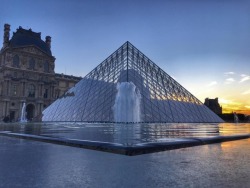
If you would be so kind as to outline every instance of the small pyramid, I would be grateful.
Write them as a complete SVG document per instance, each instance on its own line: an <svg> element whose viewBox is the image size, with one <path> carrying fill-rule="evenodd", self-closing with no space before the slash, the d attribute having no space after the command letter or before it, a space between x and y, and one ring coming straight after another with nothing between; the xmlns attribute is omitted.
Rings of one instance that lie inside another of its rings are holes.
<svg viewBox="0 0 250 188"><path fill-rule="evenodd" d="M129 42L126 42L117 50L95 68L72 88L43 111L42 121L63 121L86 122L115 122L114 116L114 107L116 99L118 83L127 82L132 82L136 87L140 94L140 122L195 122L199 123L204 122L223 122L223 120L210 110L200 101L177 82Z"/></svg>

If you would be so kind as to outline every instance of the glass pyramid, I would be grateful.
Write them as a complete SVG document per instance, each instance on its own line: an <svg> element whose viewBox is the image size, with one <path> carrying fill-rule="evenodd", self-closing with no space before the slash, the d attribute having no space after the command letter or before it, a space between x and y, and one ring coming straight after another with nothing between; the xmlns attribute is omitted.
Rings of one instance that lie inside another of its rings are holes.
<svg viewBox="0 0 250 188"><path fill-rule="evenodd" d="M42 121L59 121L92 122L115 122L114 117L114 108L117 91L117 84L123 82L131 82L135 85L141 96L140 107L140 121L144 122L223 122L223 120L219 117L177 82L130 43L126 42L117 50L106 59L88 74L72 88L43 111Z"/></svg>

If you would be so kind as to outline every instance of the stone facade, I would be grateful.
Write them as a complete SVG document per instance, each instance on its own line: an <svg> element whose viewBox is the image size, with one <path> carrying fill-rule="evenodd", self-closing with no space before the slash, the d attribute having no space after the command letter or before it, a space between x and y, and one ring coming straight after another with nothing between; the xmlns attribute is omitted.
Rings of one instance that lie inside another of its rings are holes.
<svg viewBox="0 0 250 188"><path fill-rule="evenodd" d="M22 107L26 103L26 116L28 120L39 120L40 118L41 112L55 100L65 93L68 89L76 84L81 78L73 76L54 73L55 63L55 58L51 52L51 37L47 35L45 41L41 40L41 33L36 33L31 30L32 29L26 30L20 27L13 34L12 38L9 40L10 25L6 24L5 23L4 28L3 46L0 52L0 119L9 116L10 121L16 121L20 120Z"/></svg>
<svg viewBox="0 0 250 188"><path fill-rule="evenodd" d="M209 108L215 113L219 115L220 114L222 114L222 107L219 105L218 98L212 99L206 98L204 104Z"/></svg>

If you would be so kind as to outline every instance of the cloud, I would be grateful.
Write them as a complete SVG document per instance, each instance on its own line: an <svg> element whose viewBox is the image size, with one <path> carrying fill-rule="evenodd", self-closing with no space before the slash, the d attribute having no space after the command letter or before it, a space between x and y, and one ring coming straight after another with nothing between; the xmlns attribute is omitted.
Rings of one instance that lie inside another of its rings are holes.
<svg viewBox="0 0 250 188"><path fill-rule="evenodd" d="M245 107L250 109L250 106L245 106Z"/></svg>
<svg viewBox="0 0 250 188"><path fill-rule="evenodd" d="M219 84L215 81L213 81L206 86L209 87Z"/></svg>
<svg viewBox="0 0 250 188"><path fill-rule="evenodd" d="M232 72L225 72L224 75L234 75L236 73Z"/></svg>
<svg viewBox="0 0 250 188"><path fill-rule="evenodd" d="M227 78L226 81L233 82L235 81L234 78Z"/></svg>
<svg viewBox="0 0 250 188"><path fill-rule="evenodd" d="M238 82L240 83L244 82L248 80L250 80L250 76L243 74L240 76L242 77L240 81Z"/></svg>
<svg viewBox="0 0 250 188"><path fill-rule="evenodd" d="M235 79L231 77L235 76L235 72L225 72L224 75L228 77L230 77L226 79L224 83L226 84L230 84L236 81L235 80Z"/></svg>
<svg viewBox="0 0 250 188"><path fill-rule="evenodd" d="M219 103L223 104L232 105L241 105L241 103L237 102L234 101L229 99L219 98Z"/></svg>
<svg viewBox="0 0 250 188"><path fill-rule="evenodd" d="M240 94L245 95L250 94L250 89L246 91Z"/></svg>
<svg viewBox="0 0 250 188"><path fill-rule="evenodd" d="M228 100L223 98L219 98L219 103L226 104L227 104L231 103L231 100Z"/></svg>
<svg viewBox="0 0 250 188"><path fill-rule="evenodd" d="M242 107L243 104L240 102L235 101L233 100L221 98L219 98L219 102L223 109L223 111L228 113L233 111L242 109L243 105Z"/></svg>
<svg viewBox="0 0 250 188"><path fill-rule="evenodd" d="M234 78L227 78L225 82L225 84L230 84L236 81L235 80Z"/></svg>

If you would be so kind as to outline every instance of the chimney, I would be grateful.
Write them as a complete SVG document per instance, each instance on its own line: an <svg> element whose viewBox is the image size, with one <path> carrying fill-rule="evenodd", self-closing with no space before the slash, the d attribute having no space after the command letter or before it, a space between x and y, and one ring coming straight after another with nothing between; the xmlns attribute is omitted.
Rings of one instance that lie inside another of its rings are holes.
<svg viewBox="0 0 250 188"><path fill-rule="evenodd" d="M4 31L3 44L3 48L4 48L8 45L9 41L9 39L10 25L8 24L4 24Z"/></svg>
<svg viewBox="0 0 250 188"><path fill-rule="evenodd" d="M49 48L50 50L51 46L51 37L50 36L46 36L46 40L45 41L47 45Z"/></svg>

